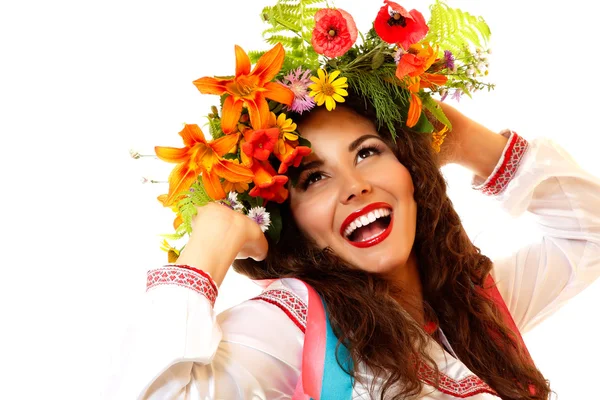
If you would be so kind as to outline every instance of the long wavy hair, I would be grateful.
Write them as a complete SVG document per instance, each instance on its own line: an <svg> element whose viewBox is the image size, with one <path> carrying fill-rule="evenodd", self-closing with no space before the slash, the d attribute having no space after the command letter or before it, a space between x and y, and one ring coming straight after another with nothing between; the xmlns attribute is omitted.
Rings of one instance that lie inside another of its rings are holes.
<svg viewBox="0 0 600 400"><path fill-rule="evenodd" d="M504 399L547 399L550 391L548 382L530 360L511 329L505 324L497 307L483 292L484 282L492 267L492 261L480 252L467 235L447 193L446 182L440 170L438 156L431 148L431 136L409 131L401 126L396 127L397 140L393 142L384 124L377 131L394 152L397 158L410 172L414 185L414 198L417 204L416 233L413 250L416 256L422 287L425 317L440 326L461 361ZM375 377L369 386L371 397L375 397L375 381L381 382L380 398L404 399L416 396L424 389L418 373L421 362L430 365L438 376L439 370L427 352L428 335L395 299L402 295L399 289L379 275L356 269L329 249L319 249L311 239L299 231L287 201L280 206L283 227L279 243L269 242L269 251L265 261L259 262L249 259L234 261L234 270L253 279L297 278L311 285L322 297L329 313L332 327L339 340L347 347L355 365L364 364ZM369 101L350 95L344 105L365 118L375 122L374 110ZM361 377L355 369L347 372L360 381ZM301 131L304 115L295 117ZM435 378L434 387L440 384Z"/></svg>

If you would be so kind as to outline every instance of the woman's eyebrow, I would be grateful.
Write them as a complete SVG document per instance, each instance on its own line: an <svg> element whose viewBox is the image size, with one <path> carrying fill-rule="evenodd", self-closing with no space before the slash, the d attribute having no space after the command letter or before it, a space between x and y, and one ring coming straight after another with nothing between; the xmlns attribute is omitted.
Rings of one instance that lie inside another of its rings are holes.
<svg viewBox="0 0 600 400"><path fill-rule="evenodd" d="M360 144L368 139L373 138L383 141L380 136L372 134L366 134L356 139L348 145L348 151L351 152L355 150ZM297 172L300 174L305 170L310 169L317 168L321 167L324 163L321 159L317 159L304 164L299 165Z"/></svg>
<svg viewBox="0 0 600 400"><path fill-rule="evenodd" d="M321 167L324 163L322 160L318 159L317 160L311 161L307 163L303 164L302 164L298 167L296 172L299 176L304 170L310 169L317 168Z"/></svg>
<svg viewBox="0 0 600 400"><path fill-rule="evenodd" d="M360 137L355 140L349 145L348 150L350 152L354 151L361 143L370 138L375 138L381 140L382 140L380 136L372 134L367 134Z"/></svg>

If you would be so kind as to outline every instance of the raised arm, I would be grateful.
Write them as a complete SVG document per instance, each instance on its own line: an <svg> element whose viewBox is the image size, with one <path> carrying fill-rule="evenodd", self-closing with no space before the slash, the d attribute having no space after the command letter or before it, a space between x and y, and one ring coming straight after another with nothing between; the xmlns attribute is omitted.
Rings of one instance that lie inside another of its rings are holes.
<svg viewBox="0 0 600 400"><path fill-rule="evenodd" d="M492 274L500 292L521 332L526 332L557 310L568 300L580 292L600 276L600 179L581 168L576 162L560 145L546 138L537 138L530 142L511 131L496 134L461 115L455 110L445 106L445 110L453 120L453 125L461 131L455 138L459 145L455 145L456 152L455 162L473 171L473 188L493 197L509 215L516 217L526 212L531 214L542 235L534 242L514 252L511 256L495 260Z"/></svg>
<svg viewBox="0 0 600 400"><path fill-rule="evenodd" d="M126 342L124 368L110 398L117 399L266 399L293 393L299 373L304 333L301 328L275 305L265 301L249 300L217 316L212 309L218 292L217 286L235 257L252 256L260 260L266 252L266 240L258 225L245 216L218 204L209 204L196 218L193 235L177 263L148 271L147 291L142 305L137 313L133 331Z"/></svg>

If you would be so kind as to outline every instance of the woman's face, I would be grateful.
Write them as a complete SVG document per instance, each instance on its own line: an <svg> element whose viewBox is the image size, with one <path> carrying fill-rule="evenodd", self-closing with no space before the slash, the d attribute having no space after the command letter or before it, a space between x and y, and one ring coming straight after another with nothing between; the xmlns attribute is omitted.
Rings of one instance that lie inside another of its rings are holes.
<svg viewBox="0 0 600 400"><path fill-rule="evenodd" d="M373 124L365 118L342 106L333 111L319 110L313 112L299 127L300 133L312 143L312 153L303 160L297 185L290 189L290 202L292 213L301 231L316 242L320 248L330 247L336 255L360 269L376 273L390 273L406 264L414 243L417 207L413 197L414 189L412 179L406 167L400 163L391 150L379 136Z"/></svg>

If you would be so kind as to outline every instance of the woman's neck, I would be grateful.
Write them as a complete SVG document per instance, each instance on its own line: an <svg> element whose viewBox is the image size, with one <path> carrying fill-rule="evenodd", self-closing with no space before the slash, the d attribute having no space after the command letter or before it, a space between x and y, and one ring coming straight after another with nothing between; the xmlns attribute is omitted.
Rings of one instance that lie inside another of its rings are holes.
<svg viewBox="0 0 600 400"><path fill-rule="evenodd" d="M413 249L405 265L395 270L392 274L387 277L393 283L394 287L398 288L392 296L422 327L425 323L422 290L422 285L419 273L416 255Z"/></svg>

